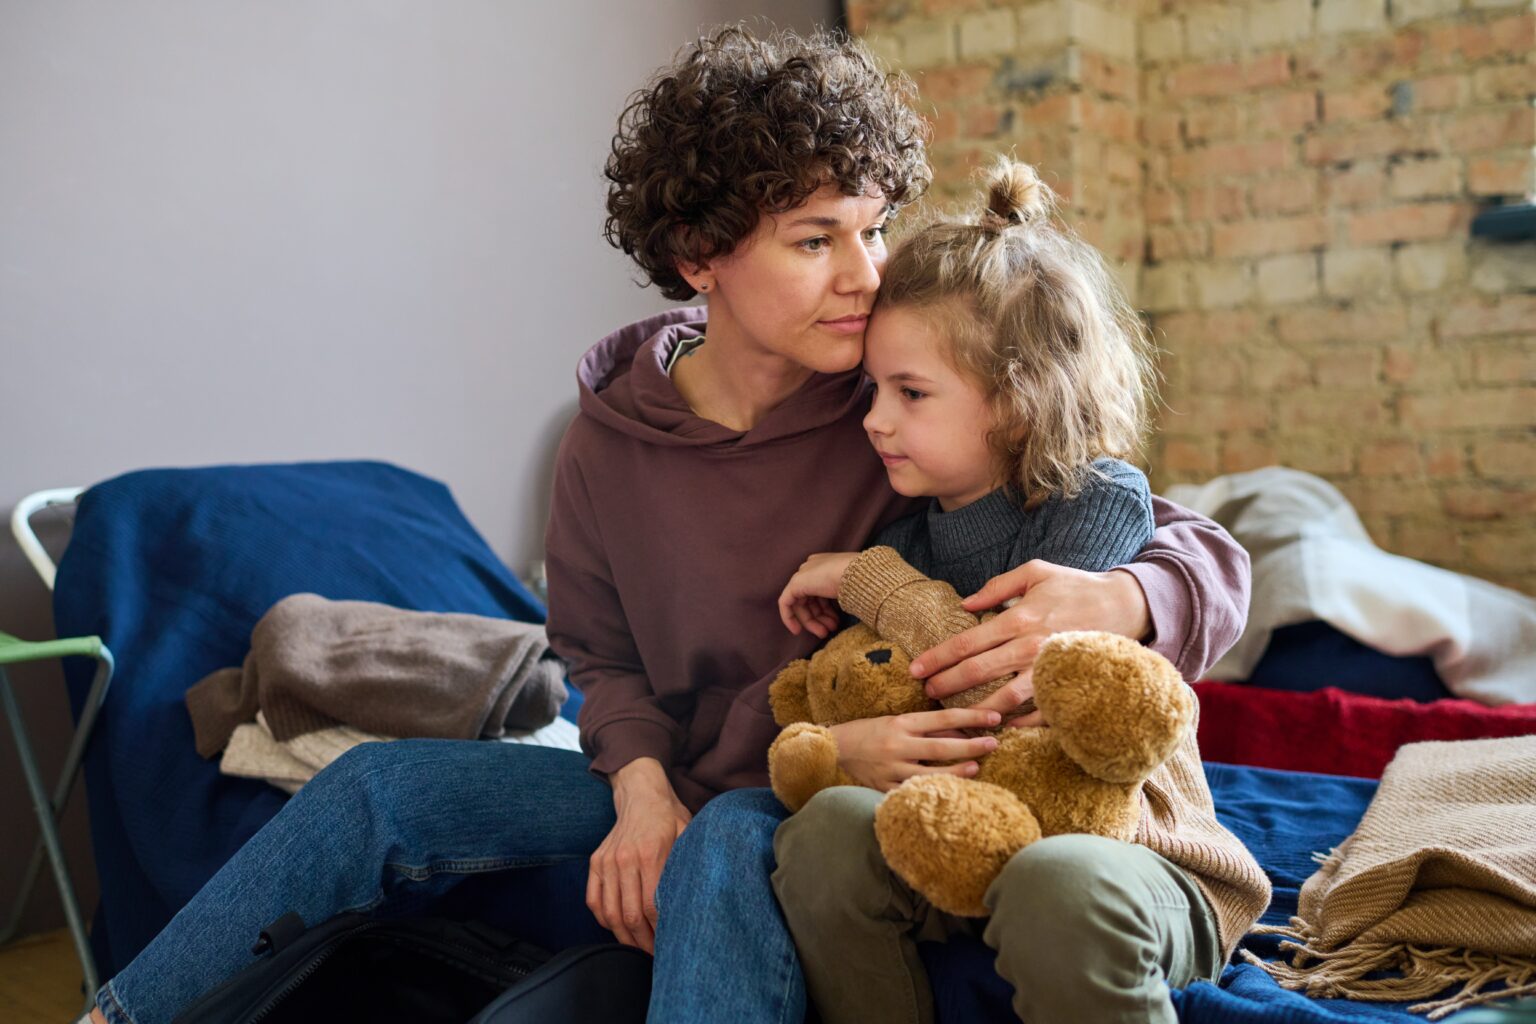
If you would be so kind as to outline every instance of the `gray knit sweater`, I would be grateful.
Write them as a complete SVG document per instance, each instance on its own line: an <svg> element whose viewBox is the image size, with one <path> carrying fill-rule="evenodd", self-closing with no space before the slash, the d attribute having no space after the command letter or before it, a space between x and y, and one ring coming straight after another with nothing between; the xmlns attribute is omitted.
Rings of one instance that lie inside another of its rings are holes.
<svg viewBox="0 0 1536 1024"><path fill-rule="evenodd" d="M989 579L1033 559L1099 573L1131 561L1154 535L1154 520L1147 478L1135 467L1116 459L1097 459L1078 496L1069 500L1054 496L1026 511L1004 487L969 504L946 514L935 500L928 510L896 520L878 534L870 546L889 545L922 574L950 583L962 596L978 591Z"/></svg>

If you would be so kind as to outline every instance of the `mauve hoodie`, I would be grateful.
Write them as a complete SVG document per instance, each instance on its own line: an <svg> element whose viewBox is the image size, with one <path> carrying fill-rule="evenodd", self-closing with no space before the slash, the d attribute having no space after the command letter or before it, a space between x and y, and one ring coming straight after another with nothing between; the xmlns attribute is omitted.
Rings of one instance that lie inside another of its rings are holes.
<svg viewBox="0 0 1536 1024"><path fill-rule="evenodd" d="M807 554L861 549L878 528L921 504L893 493L860 424L869 404L869 386L860 371L816 376L745 433L698 417L679 395L663 367L676 343L704 333L704 308L679 308L632 324L603 339L584 356L578 369L581 408L558 448L546 547L549 596L548 636L586 698L579 717L581 740L595 773L609 775L638 757L654 757L664 766L679 797L692 811L728 788L767 785L766 750L778 731L767 702L767 685L785 662L808 655L820 642L812 635L791 636L777 617L776 597ZM1154 631L1151 646L1172 660L1187 678L1196 679L1237 639L1247 614L1248 556L1219 526L1172 503L1154 497L1157 533L1129 569L1148 596Z"/></svg>

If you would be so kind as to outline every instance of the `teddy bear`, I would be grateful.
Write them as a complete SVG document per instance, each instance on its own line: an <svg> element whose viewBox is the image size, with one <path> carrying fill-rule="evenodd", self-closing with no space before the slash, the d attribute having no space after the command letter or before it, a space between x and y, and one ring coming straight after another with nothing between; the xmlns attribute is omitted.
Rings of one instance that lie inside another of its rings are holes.
<svg viewBox="0 0 1536 1024"><path fill-rule="evenodd" d="M1195 698L1168 660L1131 639L1101 631L1056 633L1042 645L1033 668L1034 700L1047 726L997 729L998 748L980 758L975 777L928 773L908 780L883 799L874 818L878 841L890 867L937 908L962 916L986 916L983 896L1004 865L1020 849L1044 836L1084 832L1131 841L1140 821L1143 783L1181 745L1195 718ZM770 705L782 731L769 750L770 783L778 798L793 812L823 788L857 784L839 768L836 743L828 726L856 719L938 708L909 672L910 658L938 642L935 623L950 634L979 620L965 612L954 589L912 570L891 548L874 548L860 556L845 573L839 603L862 620L837 634L809 658L790 662L770 684Z"/></svg>

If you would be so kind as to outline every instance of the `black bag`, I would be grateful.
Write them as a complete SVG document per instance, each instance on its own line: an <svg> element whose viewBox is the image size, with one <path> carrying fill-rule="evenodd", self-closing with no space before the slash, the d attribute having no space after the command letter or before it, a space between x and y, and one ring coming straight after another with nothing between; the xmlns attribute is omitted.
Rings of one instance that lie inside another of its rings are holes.
<svg viewBox="0 0 1536 1024"><path fill-rule="evenodd" d="M174 1019L176 1024L310 1024L314 1022L366 1020L378 1024L580 1024L593 1021L644 1024L650 995L651 957L637 949L617 944L575 947L555 955L482 924L433 918L385 921L358 914L342 914L314 928L307 928L297 914L289 913L265 929L252 952L264 958L198 999Z"/></svg>

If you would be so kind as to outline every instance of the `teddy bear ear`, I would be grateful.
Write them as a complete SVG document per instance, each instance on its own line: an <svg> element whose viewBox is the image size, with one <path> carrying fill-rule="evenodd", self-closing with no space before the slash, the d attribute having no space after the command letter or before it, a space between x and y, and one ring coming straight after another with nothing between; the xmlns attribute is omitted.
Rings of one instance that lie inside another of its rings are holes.
<svg viewBox="0 0 1536 1024"><path fill-rule="evenodd" d="M810 661L806 659L796 659L784 667L770 685L769 699L776 723L782 727L798 722L813 722L809 703L808 688Z"/></svg>

